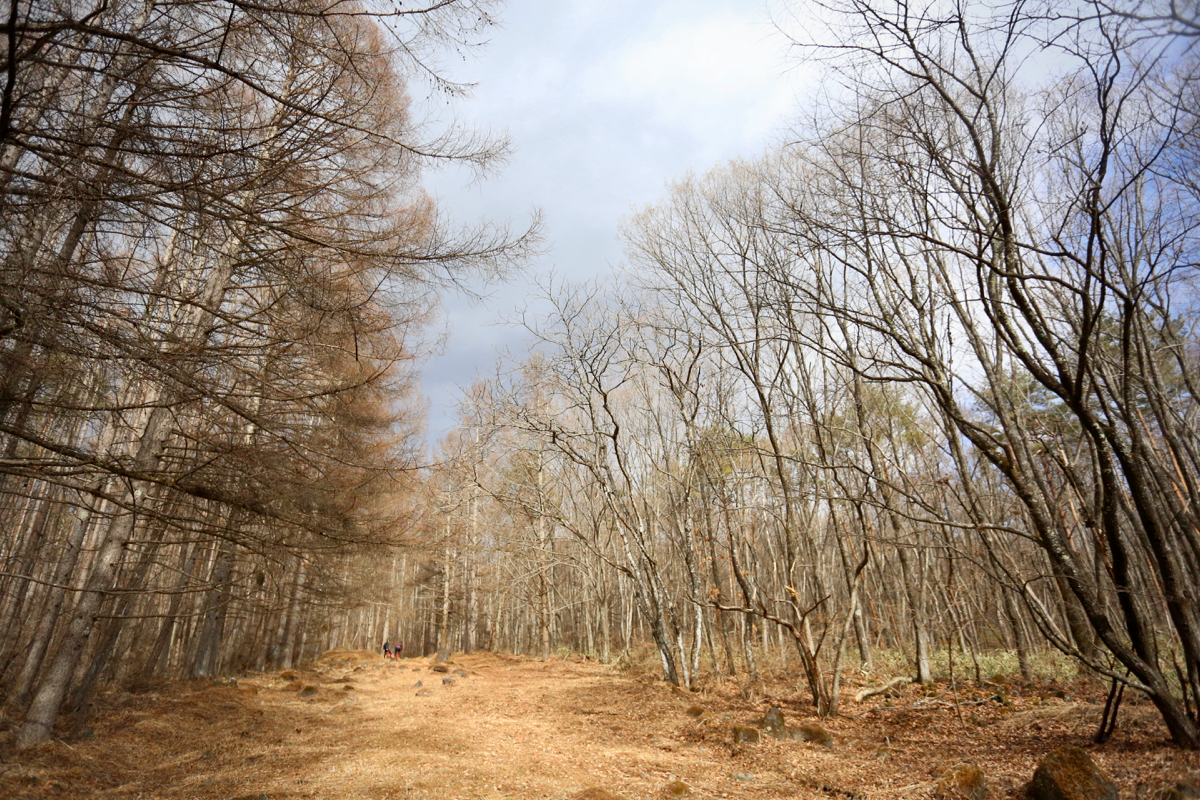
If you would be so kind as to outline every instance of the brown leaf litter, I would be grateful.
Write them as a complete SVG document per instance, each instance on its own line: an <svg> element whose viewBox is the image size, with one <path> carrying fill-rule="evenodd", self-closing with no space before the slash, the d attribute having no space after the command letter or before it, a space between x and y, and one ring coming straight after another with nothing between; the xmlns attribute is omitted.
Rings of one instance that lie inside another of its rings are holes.
<svg viewBox="0 0 1200 800"><path fill-rule="evenodd" d="M1112 741L1091 746L1104 687L1085 681L1064 685L1004 685L907 686L858 704L851 701L858 687L846 686L842 716L821 721L833 737L833 747L764 735L759 743L733 742L732 727L753 725L773 706L781 709L789 726L818 721L795 682L773 684L778 693L746 702L732 683L711 678L698 694L674 689L648 675L628 673L585 660L538 660L489 654L453 657L454 683L445 685L428 658L385 659L366 651L329 652L309 671L255 674L235 682L187 682L160 685L138 693L112 691L99 698L90 734L75 741L56 740L33 751L0 750L0 798L146 798L212 800L353 798L423 800L526 798L565 800L591 789L627 800L682 796L697 798L853 798L864 800L935 797L940 776L964 762L981 768L994 798L1018 798L1041 756L1066 744L1083 746L1129 799L1184 775L1200 771L1200 754L1173 749L1152 706L1127 699Z"/></svg>

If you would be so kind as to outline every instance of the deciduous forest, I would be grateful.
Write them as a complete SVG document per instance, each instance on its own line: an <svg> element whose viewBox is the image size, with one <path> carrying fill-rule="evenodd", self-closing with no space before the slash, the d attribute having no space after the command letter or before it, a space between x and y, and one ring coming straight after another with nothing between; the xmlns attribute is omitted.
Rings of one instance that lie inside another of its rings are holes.
<svg viewBox="0 0 1200 800"><path fill-rule="evenodd" d="M429 453L417 380L441 296L475 277L503 280L537 247L537 232L447 220L422 188L422 172L448 161L488 172L504 157L504 142L425 121L419 96L461 92L440 66L443 55L481 43L499 16L487 0L409 4L330 0L13 0L4 14L0 179L0 691L22 747L83 727L99 687L293 668L328 650L402 641L407 654L486 651L616 662L652 656L662 680L687 690L718 674L753 696L768 670L785 670L821 718L843 713L843 681L885 662L919 683L951 671L980 681L1001 667L1030 680L1048 657L1106 684L1113 714L1125 694L1147 699L1178 748L1200 750L1200 286L1200 13L1177 0L909 4L884 0L787 1L777 22L798 59L824 69L823 93L804 99L777 146L677 181L623 224L627 261L609 280L579 284L550 278L522 318L533 345L464 391L459 426Z"/></svg>

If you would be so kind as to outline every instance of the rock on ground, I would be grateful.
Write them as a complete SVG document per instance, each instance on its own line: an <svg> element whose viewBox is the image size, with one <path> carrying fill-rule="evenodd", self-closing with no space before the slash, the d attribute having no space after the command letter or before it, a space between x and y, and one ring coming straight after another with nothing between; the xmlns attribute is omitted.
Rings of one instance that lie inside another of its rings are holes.
<svg viewBox="0 0 1200 800"><path fill-rule="evenodd" d="M1118 800L1118 793L1114 784L1096 765L1086 752L1076 747L1067 746L1051 752L1042 759L1027 787L1028 800Z"/></svg>
<svg viewBox="0 0 1200 800"><path fill-rule="evenodd" d="M762 725L763 729L776 738L783 738L786 734L786 728L782 710L776 707L771 707L762 720Z"/></svg>

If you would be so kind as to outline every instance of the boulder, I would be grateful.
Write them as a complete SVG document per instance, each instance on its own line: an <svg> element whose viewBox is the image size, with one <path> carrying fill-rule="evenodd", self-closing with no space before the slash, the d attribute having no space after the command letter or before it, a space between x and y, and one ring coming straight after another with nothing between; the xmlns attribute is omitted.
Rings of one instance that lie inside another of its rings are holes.
<svg viewBox="0 0 1200 800"><path fill-rule="evenodd" d="M1028 800L1118 800L1118 793L1114 784L1095 764L1086 752L1076 747L1067 746L1051 752L1042 759L1026 789Z"/></svg>
<svg viewBox="0 0 1200 800"><path fill-rule="evenodd" d="M452 685L455 683L455 679L451 677L447 676L442 679L442 685Z"/></svg>
<svg viewBox="0 0 1200 800"><path fill-rule="evenodd" d="M306 685L301 689L300 694L301 697L310 697L315 696L318 692L318 687L310 685Z"/></svg>
<svg viewBox="0 0 1200 800"><path fill-rule="evenodd" d="M829 748L833 748L833 739L828 730L818 723L812 722L804 722L794 728L787 728L785 736L795 741L809 742Z"/></svg>
<svg viewBox="0 0 1200 800"><path fill-rule="evenodd" d="M436 663L444 663L450 661L451 651L447 648L442 648L437 653L434 659Z"/></svg>
<svg viewBox="0 0 1200 800"><path fill-rule="evenodd" d="M459 677L467 677L468 673L464 670L460 669L455 669L452 674Z"/></svg>
<svg viewBox="0 0 1200 800"><path fill-rule="evenodd" d="M663 794L667 797L683 797L692 795L692 789L688 784L680 780L673 780L664 787Z"/></svg>
<svg viewBox="0 0 1200 800"><path fill-rule="evenodd" d="M768 733L776 738L784 738L786 735L786 728L782 711L776 707L771 707L762 720L762 728Z"/></svg>
<svg viewBox="0 0 1200 800"><path fill-rule="evenodd" d="M691 717L698 719L704 718L707 713L705 709L698 705L693 705L687 709L686 714Z"/></svg>
<svg viewBox="0 0 1200 800"><path fill-rule="evenodd" d="M755 728L744 726L735 726L731 729L734 743L758 743L761 738L759 730Z"/></svg>
<svg viewBox="0 0 1200 800"><path fill-rule="evenodd" d="M432 666L431 665L430 670L436 673L448 673L449 671L448 667L444 665L440 664L436 664Z"/></svg>
<svg viewBox="0 0 1200 800"><path fill-rule="evenodd" d="M943 771L935 786L935 799L940 800L985 800L988 796L988 789L984 774L977 766L970 764L959 764Z"/></svg>

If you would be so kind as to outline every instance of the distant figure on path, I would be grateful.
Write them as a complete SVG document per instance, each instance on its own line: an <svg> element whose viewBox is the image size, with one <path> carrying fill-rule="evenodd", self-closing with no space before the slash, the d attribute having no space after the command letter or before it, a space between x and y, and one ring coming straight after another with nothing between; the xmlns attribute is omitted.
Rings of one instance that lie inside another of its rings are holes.
<svg viewBox="0 0 1200 800"><path fill-rule="evenodd" d="M389 640L385 640L383 644L383 653L386 658L392 658L392 648Z"/></svg>
<svg viewBox="0 0 1200 800"><path fill-rule="evenodd" d="M403 641L398 641L395 646L395 650L394 655L395 658L401 658L401 653L403 649Z"/></svg>

